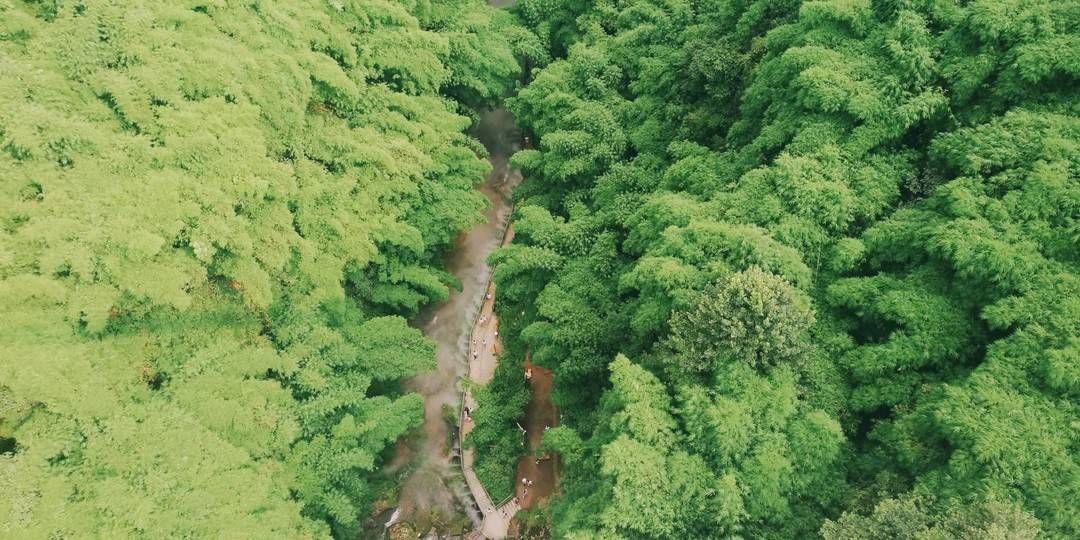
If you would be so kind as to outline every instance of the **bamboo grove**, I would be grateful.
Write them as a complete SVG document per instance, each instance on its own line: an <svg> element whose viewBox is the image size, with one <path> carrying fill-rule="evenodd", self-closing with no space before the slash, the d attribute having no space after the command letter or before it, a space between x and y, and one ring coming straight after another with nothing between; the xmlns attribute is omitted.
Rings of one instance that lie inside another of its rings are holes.
<svg viewBox="0 0 1080 540"><path fill-rule="evenodd" d="M1075 2L984 0L520 0L516 11L554 56L508 104L520 124L533 132L539 145L514 157L529 181L519 190L515 244L495 254L502 317L513 349L552 369L564 424L548 433L544 443L563 458L562 495L546 511L556 538L1074 538L1080 535L1080 273L1080 5ZM518 377L506 373L494 407L522 391ZM491 433L514 430L508 410L484 427Z"/></svg>
<svg viewBox="0 0 1080 540"><path fill-rule="evenodd" d="M514 242L491 255L504 353L490 385L476 392L475 426L465 443L476 450L476 473L496 499L513 494L527 389L521 359L552 369L561 424L545 433L543 450L560 456L559 493L527 518L526 535L575 539L644 538L1007 539L1080 537L1080 3L1049 0L521 0L505 11L476 0L188 0L169 2L98 0L0 0L0 537L145 537L356 538L360 521L399 479L381 473L394 444L422 422L423 397L402 391L401 380L434 367L434 346L406 321L459 284L441 265L458 232L480 221L486 200L474 187L490 169L482 145L465 134L480 109L505 104L532 142L511 161L526 179L515 193Z"/></svg>
<svg viewBox="0 0 1080 540"><path fill-rule="evenodd" d="M228 2L0 1L0 442L0 537L85 538L355 537L357 524L388 481L377 474L389 446L423 418L421 396L400 392L399 379L434 366L434 346L404 321L422 305L445 298L454 279L440 269L440 257L458 231L479 220L486 200L473 189L489 168L481 146L464 135L471 109L497 101L519 71L510 16L473 0Z"/></svg>

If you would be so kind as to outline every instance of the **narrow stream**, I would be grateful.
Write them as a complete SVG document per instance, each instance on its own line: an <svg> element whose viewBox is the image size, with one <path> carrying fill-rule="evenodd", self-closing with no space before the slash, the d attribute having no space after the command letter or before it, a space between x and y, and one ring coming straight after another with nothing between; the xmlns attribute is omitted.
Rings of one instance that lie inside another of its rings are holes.
<svg viewBox="0 0 1080 540"><path fill-rule="evenodd" d="M425 417L420 437L399 444L391 469L410 464L414 469L401 488L398 504L404 521L425 520L435 511L448 519L465 511L477 523L477 517L457 464L446 451L450 428L443 415L444 405L456 410L460 400L459 379L468 373L468 335L481 303L491 273L485 259L499 246L504 228L511 214L510 193L521 180L520 174L508 168L508 159L518 148L519 132L510 114L502 108L484 113L472 133L488 150L493 170L478 188L490 201L484 222L459 236L454 248L445 261L446 269L460 279L463 286L461 292L453 291L446 303L427 309L415 322L425 335L437 343L437 369L417 376L405 383L406 388L425 396Z"/></svg>
<svg viewBox="0 0 1080 540"><path fill-rule="evenodd" d="M448 406L456 411L460 398L460 379L468 374L469 337L472 325L482 304L491 271L486 262L488 256L499 246L512 210L510 199L512 190L521 180L520 173L509 168L509 157L519 149L520 132L509 112L501 108L483 113L471 132L487 149L493 169L478 189L490 202L483 222L458 237L454 248L445 260L445 269L457 277L463 286L461 291L452 291L447 301L424 311L415 322L424 335L436 342L437 369L406 381L405 387L425 397L425 416L419 437L400 442L390 470L411 466L411 473L402 485L398 498L400 521L427 522L435 513L450 521L464 512L477 526L481 518L475 508L457 463L449 453L451 428L442 411ZM490 5L501 8L512 5L515 0L489 0Z"/></svg>

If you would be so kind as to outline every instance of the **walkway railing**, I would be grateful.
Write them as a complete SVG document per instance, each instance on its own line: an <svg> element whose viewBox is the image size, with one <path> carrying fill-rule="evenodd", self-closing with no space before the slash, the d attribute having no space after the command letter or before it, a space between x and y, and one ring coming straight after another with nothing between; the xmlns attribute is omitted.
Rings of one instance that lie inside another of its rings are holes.
<svg viewBox="0 0 1080 540"><path fill-rule="evenodd" d="M483 533L490 537L504 537L510 520L519 508L512 494L496 505L472 468L472 456L465 444L465 428L466 416L464 410L470 401L475 404L469 387L470 383L466 382L463 387L459 409L458 442L460 449L460 462L463 475L476 505L480 509L484 522L481 528ZM475 316L467 338L469 347L468 359L470 379L473 373L474 356L471 354L476 332L488 301L487 295L492 292L493 278L496 267L490 267L488 280L480 306ZM500 247L507 245L514 207L510 205L500 239ZM494 298L492 298L492 313L494 313Z"/></svg>

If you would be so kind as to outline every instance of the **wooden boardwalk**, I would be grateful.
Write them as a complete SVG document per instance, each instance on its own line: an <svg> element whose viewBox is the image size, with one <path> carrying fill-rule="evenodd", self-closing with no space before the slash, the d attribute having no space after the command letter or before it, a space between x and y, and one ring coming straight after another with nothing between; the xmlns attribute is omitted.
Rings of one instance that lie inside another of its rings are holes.
<svg viewBox="0 0 1080 540"><path fill-rule="evenodd" d="M483 518L480 528L470 534L469 538L483 538L500 539L506 537L511 519L521 508L514 498L498 503L493 501L475 473L473 466L475 458L473 449L464 447L464 442L473 425L471 419L466 418L464 411L466 407L472 412L478 405L467 387L463 392L461 408L459 412L459 444L461 448L461 464L464 477L474 500ZM494 313L494 302L495 286L493 282L489 282L478 316L470 334L469 379L477 385L485 385L492 379L501 349L497 334L497 319ZM502 242L504 246L511 241L513 234L512 228L507 227Z"/></svg>
<svg viewBox="0 0 1080 540"><path fill-rule="evenodd" d="M461 459L463 474L475 502L480 510L483 520L479 530L483 537L497 539L505 537L511 520L520 509L518 502L512 498L499 506L492 499L473 470L474 456L474 449L463 449ZM463 397L464 402L471 410L475 408L476 404L468 390L466 390ZM472 423L467 421L463 418L461 432L462 439L472 429Z"/></svg>

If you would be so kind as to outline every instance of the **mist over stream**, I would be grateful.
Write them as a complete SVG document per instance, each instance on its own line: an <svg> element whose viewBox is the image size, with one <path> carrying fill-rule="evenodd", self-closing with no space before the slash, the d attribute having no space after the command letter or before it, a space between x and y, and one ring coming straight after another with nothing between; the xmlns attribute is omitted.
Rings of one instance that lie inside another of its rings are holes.
<svg viewBox="0 0 1080 540"><path fill-rule="evenodd" d="M475 523L478 519L456 461L446 452L450 427L443 416L443 406L449 406L456 410L460 400L460 379L468 373L469 332L481 303L491 272L485 260L499 245L512 209L510 201L511 190L522 180L520 174L508 167L508 159L519 147L519 132L510 114L502 108L483 113L471 133L487 147L492 170L483 183L477 187L490 201L484 221L459 236L445 261L446 270L461 280L462 291L452 291L447 302L427 308L414 322L426 336L437 343L437 369L409 379L404 387L425 396L425 417L420 436L399 445L391 470L409 464L415 469L401 487L399 502L403 521L436 509L446 516L452 516L466 509Z"/></svg>

